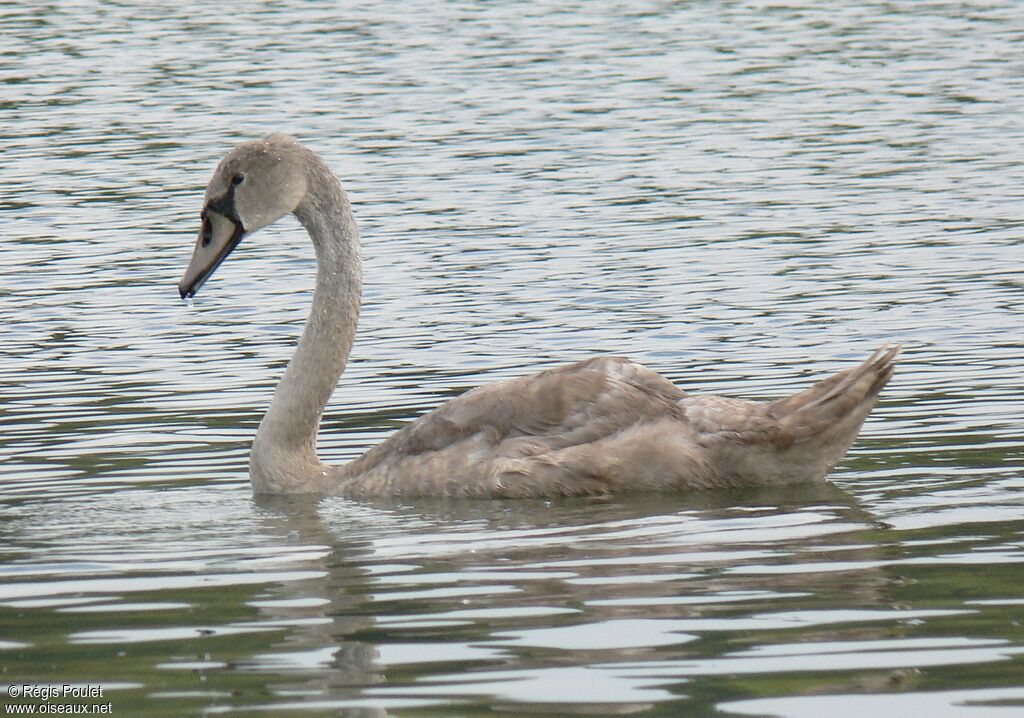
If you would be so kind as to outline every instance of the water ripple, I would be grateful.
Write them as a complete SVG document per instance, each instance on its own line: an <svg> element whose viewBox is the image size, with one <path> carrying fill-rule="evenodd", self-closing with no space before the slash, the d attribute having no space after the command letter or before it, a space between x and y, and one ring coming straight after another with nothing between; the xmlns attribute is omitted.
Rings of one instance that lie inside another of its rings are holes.
<svg viewBox="0 0 1024 718"><path fill-rule="evenodd" d="M286 3L228 3L217 13L195 3L7 3L0 11L0 118L5 139L0 206L0 314L6 333L0 352L0 645L8 684L102 684L117 714L210 715L249 712L360 716L440 714L633 715L1019 714L1024 496L1021 197L1024 17L1013 3L448 4ZM246 476L247 447L308 311L314 257L297 224L285 221L246 241L191 307L178 302L175 287L195 235L204 181L227 146L270 130L291 131L319 150L344 179L362 229L367 283L358 339L347 373L327 413L320 449L333 462L354 457L405 421L472 386L604 352L632 355L688 389L764 398L783 396L893 340L905 345L899 371L831 486L589 502L443 502L253 501Z"/></svg>

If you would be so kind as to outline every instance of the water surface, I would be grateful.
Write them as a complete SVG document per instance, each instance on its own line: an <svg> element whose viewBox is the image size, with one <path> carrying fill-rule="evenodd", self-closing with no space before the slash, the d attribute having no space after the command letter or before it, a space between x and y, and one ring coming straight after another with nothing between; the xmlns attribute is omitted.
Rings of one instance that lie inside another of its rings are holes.
<svg viewBox="0 0 1024 718"><path fill-rule="evenodd" d="M0 174L0 318L5 329L0 361L0 683L100 683L116 715L476 716L481 715L1018 715L1024 708L1024 412L1022 199L1024 195L1024 17L1015 3L818 4L670 3L331 5L293 0L272 5L84 3L0 7L0 121L5 139ZM204 184L217 161L232 144L276 129L291 132L320 152L344 180L363 232L367 282L360 331L350 366L326 416L320 451L333 462L353 458L403 422L474 385L601 353L628 354L692 390L774 399L855 362L886 341L903 342L905 359L854 449L827 485L784 490L546 502L253 501L246 476L247 446L304 321L313 275L312 250L292 219L247 239L189 308L174 289L192 248Z"/></svg>

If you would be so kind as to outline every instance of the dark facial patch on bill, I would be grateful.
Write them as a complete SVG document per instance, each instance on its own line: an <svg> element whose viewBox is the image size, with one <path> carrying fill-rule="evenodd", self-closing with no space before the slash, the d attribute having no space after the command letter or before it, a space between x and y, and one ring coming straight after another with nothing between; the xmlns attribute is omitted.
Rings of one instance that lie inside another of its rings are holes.
<svg viewBox="0 0 1024 718"><path fill-rule="evenodd" d="M228 185L227 191L222 195L207 202L206 208L215 212L229 219L241 228L242 222L238 216L235 204L235 189L237 185L233 182Z"/></svg>

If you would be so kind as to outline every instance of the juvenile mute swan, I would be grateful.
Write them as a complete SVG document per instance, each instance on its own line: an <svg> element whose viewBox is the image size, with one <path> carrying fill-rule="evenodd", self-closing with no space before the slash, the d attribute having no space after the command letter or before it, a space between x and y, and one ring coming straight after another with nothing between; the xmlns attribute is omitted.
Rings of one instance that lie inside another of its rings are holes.
<svg viewBox="0 0 1024 718"><path fill-rule="evenodd" d="M789 398L764 403L712 396L691 396L661 376L623 357L600 357L469 391L410 423L355 461L335 468L319 461L315 443L322 413L344 369L353 343L361 303L362 269L358 232L347 197L335 175L314 153L286 135L276 134L237 146L221 161L207 187L200 234L179 288L181 298L192 297L245 236L292 212L310 234L317 260L317 277L309 321L257 432L250 454L250 476L255 494L339 494L352 496L546 497L617 492L769 485L821 480L845 454L892 373L898 347L879 349L863 364L830 377Z"/></svg>

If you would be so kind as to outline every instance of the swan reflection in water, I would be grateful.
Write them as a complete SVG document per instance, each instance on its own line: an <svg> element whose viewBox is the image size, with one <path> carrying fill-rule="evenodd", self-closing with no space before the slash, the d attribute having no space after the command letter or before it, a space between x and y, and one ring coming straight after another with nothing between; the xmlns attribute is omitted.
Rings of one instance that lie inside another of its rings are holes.
<svg viewBox="0 0 1024 718"><path fill-rule="evenodd" d="M436 499L350 501L301 497L256 497L268 535L277 535L284 544L309 546L321 555L301 568L320 568L323 577L264 588L270 601L260 602L261 620L271 623L302 617L278 646L252 659L247 668L275 676L276 701L328 703L354 718L407 699L475 701L512 711L538 701L584 706L590 716L647 710L665 701L692 700L711 663L734 660L749 646L809 638L875 642L893 637L891 578L880 562L879 527L851 496L827 482L812 485L655 496L612 497L600 502L576 497L545 502L448 502ZM837 586L846 594L845 605L877 612L880 619L836 630L826 615ZM814 685L832 690L866 689L863 674L853 671L820 676ZM823 561L836 560L863 565L850 575L812 569ZM559 671L588 673L589 680L551 687ZM899 671L880 671L873 680L894 680ZM767 671L775 659L767 653L760 658ZM537 693L537 680L550 688Z"/></svg>

